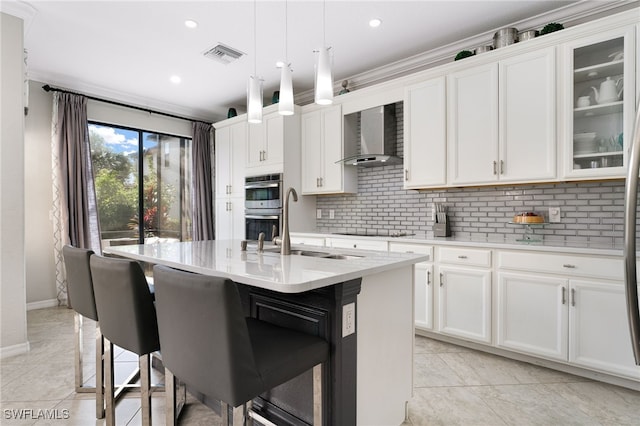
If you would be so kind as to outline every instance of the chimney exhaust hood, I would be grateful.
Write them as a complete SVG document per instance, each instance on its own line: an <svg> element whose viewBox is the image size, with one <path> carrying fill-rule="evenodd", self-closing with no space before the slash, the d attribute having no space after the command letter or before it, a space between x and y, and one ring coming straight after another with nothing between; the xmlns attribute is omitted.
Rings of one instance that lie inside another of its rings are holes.
<svg viewBox="0 0 640 426"><path fill-rule="evenodd" d="M389 105L379 106L367 109L353 114L345 115L345 127L355 127L358 123L351 123L359 117L360 119L360 134L359 153L349 156L337 162L347 165L351 165L365 167L370 167L397 164L402 163L403 159L397 156L397 128L395 111L396 107L394 103ZM345 132L345 137L347 137L348 132Z"/></svg>

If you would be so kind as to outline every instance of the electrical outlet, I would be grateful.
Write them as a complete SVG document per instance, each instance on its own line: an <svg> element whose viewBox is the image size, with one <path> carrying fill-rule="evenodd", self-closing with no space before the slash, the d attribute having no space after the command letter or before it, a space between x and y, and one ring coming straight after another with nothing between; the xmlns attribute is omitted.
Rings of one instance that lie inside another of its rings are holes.
<svg viewBox="0 0 640 426"><path fill-rule="evenodd" d="M561 212L559 207L549 207L549 222L553 223L557 223L561 222Z"/></svg>
<svg viewBox="0 0 640 426"><path fill-rule="evenodd" d="M335 217L335 211L333 210L329 210L329 219L334 219Z"/></svg>
<svg viewBox="0 0 640 426"><path fill-rule="evenodd" d="M343 315L342 324L342 336L343 338L354 333L355 333L355 320L356 322L355 313L355 303L352 302L342 307L342 317Z"/></svg>
<svg viewBox="0 0 640 426"><path fill-rule="evenodd" d="M322 219L322 211L321 209L317 209L316 212L316 219Z"/></svg>

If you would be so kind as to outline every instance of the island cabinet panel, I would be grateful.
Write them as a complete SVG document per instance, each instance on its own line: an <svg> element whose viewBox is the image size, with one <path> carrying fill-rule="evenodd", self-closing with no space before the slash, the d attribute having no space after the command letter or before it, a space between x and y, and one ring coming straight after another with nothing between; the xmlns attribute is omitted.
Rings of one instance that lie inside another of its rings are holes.
<svg viewBox="0 0 640 426"><path fill-rule="evenodd" d="M357 331L343 338L342 322L343 306L352 303L357 306L357 296L360 292L361 279L356 279L325 288L296 294L279 293L253 287L239 285L240 293L247 315L280 326L323 337L331 344L330 360L323 366L323 425L356 425L357 351ZM277 424L308 425L313 424L313 403L312 372L308 371L286 383L273 389L253 400L255 408Z"/></svg>

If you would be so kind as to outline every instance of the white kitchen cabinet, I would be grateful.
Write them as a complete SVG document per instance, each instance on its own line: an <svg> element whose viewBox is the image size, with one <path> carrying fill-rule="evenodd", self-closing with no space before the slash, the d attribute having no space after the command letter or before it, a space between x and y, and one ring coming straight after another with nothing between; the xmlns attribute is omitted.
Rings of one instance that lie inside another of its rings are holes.
<svg viewBox="0 0 640 426"><path fill-rule="evenodd" d="M248 175L255 175L283 173L284 169L284 152L285 122L289 117L282 116L277 111L264 115L261 123L257 124L249 124L249 135L247 140L246 166Z"/></svg>
<svg viewBox="0 0 640 426"><path fill-rule="evenodd" d="M325 246L325 239L321 237L306 237L291 235L290 240L292 245L305 245L318 246L320 247Z"/></svg>
<svg viewBox="0 0 640 426"><path fill-rule="evenodd" d="M433 247L428 245L389 242L389 251L396 252L420 253L428 255L430 260L427 262L416 263L414 271L414 320L416 328L431 330L433 329L433 284L434 280L433 275L434 270L433 263Z"/></svg>
<svg viewBox="0 0 640 426"><path fill-rule="evenodd" d="M556 119L555 48L551 47L505 59L498 62L478 66L453 73L448 76L448 177L450 185L485 184L503 182L524 182L552 180L556 178Z"/></svg>
<svg viewBox="0 0 640 426"><path fill-rule="evenodd" d="M491 299L492 291L491 250L453 247L438 247L436 273L438 285L436 288L438 304L438 319L437 330L441 333L487 344L491 343L491 312L492 306Z"/></svg>
<svg viewBox="0 0 640 426"><path fill-rule="evenodd" d="M245 120L238 119L233 122L216 128L215 139L215 178L216 182L215 207L216 212L215 227L215 239L243 239L245 235L244 214L244 193L245 159L247 132L247 124Z"/></svg>
<svg viewBox="0 0 640 426"><path fill-rule="evenodd" d="M246 121L240 121L233 124L216 129L215 138L215 159L216 197L244 197L245 159L245 155L247 135L247 125Z"/></svg>
<svg viewBox="0 0 640 426"><path fill-rule="evenodd" d="M498 346L573 364L590 369L635 379L640 379L640 368L634 364L627 318L623 284L621 280L622 262L620 258L505 251L498 253L498 305L497 314Z"/></svg>
<svg viewBox="0 0 640 426"><path fill-rule="evenodd" d="M348 193L357 192L357 171L355 167L346 166L338 161L344 157L343 142L343 120L341 106L337 105L303 113L301 117L302 161L302 193L306 195L333 193Z"/></svg>
<svg viewBox="0 0 640 426"><path fill-rule="evenodd" d="M548 358L566 361L568 357L568 318L567 314L569 283L568 279L564 278L530 274L498 272L497 299L497 342L497 346L542 356Z"/></svg>
<svg viewBox="0 0 640 426"><path fill-rule="evenodd" d="M561 69L563 78L562 101L565 126L563 136L564 157L563 170L563 178L595 179L605 177L624 177L635 115L636 101L636 73L635 73L637 49L635 40L636 30L634 26L627 26L618 29L596 33L564 44L561 51L563 60Z"/></svg>
<svg viewBox="0 0 640 426"><path fill-rule="evenodd" d="M407 87L405 91L404 108L404 189L434 187L441 187L446 185L446 153L447 149L446 128L446 103L445 76Z"/></svg>
<svg viewBox="0 0 640 426"><path fill-rule="evenodd" d="M569 361L575 364L636 379L640 379L640 367L635 365L630 338L624 291L624 284L620 282L601 282L576 279L571 279L570 283L569 334Z"/></svg>
<svg viewBox="0 0 640 426"><path fill-rule="evenodd" d="M216 213L215 220L215 239L219 240L230 239L245 239L244 199L236 197L221 197L215 199L215 209Z"/></svg>

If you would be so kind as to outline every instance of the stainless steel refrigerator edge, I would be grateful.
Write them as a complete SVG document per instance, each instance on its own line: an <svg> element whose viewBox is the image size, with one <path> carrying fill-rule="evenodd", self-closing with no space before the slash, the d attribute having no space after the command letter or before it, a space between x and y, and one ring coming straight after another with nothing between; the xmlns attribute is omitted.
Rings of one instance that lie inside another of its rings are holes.
<svg viewBox="0 0 640 426"><path fill-rule="evenodd" d="M640 166L640 105L639 105L631 141L631 147L630 158L625 186L625 209L624 234L625 291L628 317L632 346L636 363L640 366L640 316L637 285L636 264L636 230L637 196Z"/></svg>

